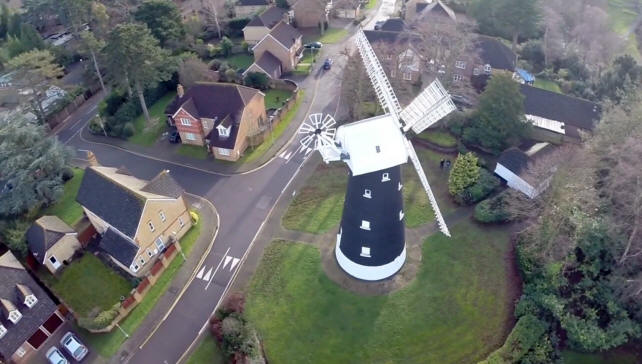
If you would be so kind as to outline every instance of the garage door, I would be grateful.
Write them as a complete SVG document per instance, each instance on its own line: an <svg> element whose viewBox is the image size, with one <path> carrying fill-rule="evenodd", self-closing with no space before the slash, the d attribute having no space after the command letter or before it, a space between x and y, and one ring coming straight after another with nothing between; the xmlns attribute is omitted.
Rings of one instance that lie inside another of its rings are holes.
<svg viewBox="0 0 642 364"><path fill-rule="evenodd" d="M55 331L63 322L63 320L54 313L43 325L46 330L51 333L55 332Z"/></svg>
<svg viewBox="0 0 642 364"><path fill-rule="evenodd" d="M28 343L37 350L43 343L47 340L48 336L43 330L39 328L28 340Z"/></svg>

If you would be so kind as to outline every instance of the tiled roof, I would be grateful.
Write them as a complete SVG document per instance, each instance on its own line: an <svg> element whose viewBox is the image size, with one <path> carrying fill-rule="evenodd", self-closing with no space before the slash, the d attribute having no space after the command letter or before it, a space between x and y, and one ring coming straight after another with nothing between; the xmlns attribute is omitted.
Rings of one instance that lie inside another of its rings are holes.
<svg viewBox="0 0 642 364"><path fill-rule="evenodd" d="M402 19L398 18L390 18L385 21L381 26L380 30L382 31L386 31L401 32L405 30L407 28L405 23Z"/></svg>
<svg viewBox="0 0 642 364"><path fill-rule="evenodd" d="M10 252L6 252L0 258L0 299L10 302L21 312L22 318L15 324L9 321L4 313L0 313L0 322L7 330L6 334L0 340L0 357L7 359L28 339L33 335L36 331L56 310L56 305L43 289L39 285ZM17 285L26 286L36 297L38 301L31 309L23 304L24 300L23 295Z"/></svg>
<svg viewBox="0 0 642 364"><path fill-rule="evenodd" d="M143 191L159 195L171 197L176 198L180 197L184 192L183 188L178 184L170 174L168 170L162 170L158 175L148 182L149 183L140 190Z"/></svg>
<svg viewBox="0 0 642 364"><path fill-rule="evenodd" d="M502 165L509 170L518 175L526 169L528 165L529 159L526 153L515 147L513 147L508 149L501 153L497 162L497 163Z"/></svg>
<svg viewBox="0 0 642 364"><path fill-rule="evenodd" d="M42 261L45 257L45 252L61 239L66 234L75 232L73 229L56 216L43 216L34 222L28 230L26 234L29 249L35 257Z"/></svg>
<svg viewBox="0 0 642 364"><path fill-rule="evenodd" d="M130 266L137 254L138 250L138 246L114 230L113 228L109 227L104 233L100 242L99 247L119 262L128 267Z"/></svg>
<svg viewBox="0 0 642 364"><path fill-rule="evenodd" d="M416 11L418 16L422 16L426 15L430 13L439 15L443 15L448 17L454 21L456 21L456 15L454 11L440 0L436 0L429 4L425 3L416 3Z"/></svg>
<svg viewBox="0 0 642 364"><path fill-rule="evenodd" d="M290 25L284 22L281 22L273 28L269 34L288 49L290 49L297 39L302 36L300 32L296 29Z"/></svg>
<svg viewBox="0 0 642 364"><path fill-rule="evenodd" d="M275 7L270 7L254 17L246 26L264 26L268 28L268 29L272 29L278 22L282 20L287 11L281 8Z"/></svg>
<svg viewBox="0 0 642 364"><path fill-rule="evenodd" d="M511 71L515 70L516 55L511 49L498 40L491 37L483 36L479 36L476 43L480 58L484 64L489 64L494 69L499 69Z"/></svg>
<svg viewBox="0 0 642 364"><path fill-rule="evenodd" d="M269 74L272 75L281 65L280 61L270 52L266 50L263 54L259 60L255 62L259 67Z"/></svg>
<svg viewBox="0 0 642 364"><path fill-rule="evenodd" d="M76 198L80 204L123 233L134 238L146 199L104 175L100 173L92 167L87 167Z"/></svg>
<svg viewBox="0 0 642 364"><path fill-rule="evenodd" d="M577 98L526 85L521 85L520 89L525 98L524 101L524 107L526 115L532 115L552 120L560 121L575 127L586 130L593 130L601 115L601 113L599 105L590 101Z"/></svg>

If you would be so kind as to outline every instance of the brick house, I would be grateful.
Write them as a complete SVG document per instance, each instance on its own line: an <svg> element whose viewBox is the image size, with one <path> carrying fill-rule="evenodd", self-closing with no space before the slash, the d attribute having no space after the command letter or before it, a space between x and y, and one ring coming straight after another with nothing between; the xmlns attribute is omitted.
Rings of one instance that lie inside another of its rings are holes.
<svg viewBox="0 0 642 364"><path fill-rule="evenodd" d="M300 32L289 24L281 21L262 39L252 48L254 55L255 61L244 73L244 75L250 72L263 72L272 78L279 78L282 73L290 72L294 70L302 54L302 36Z"/></svg>
<svg viewBox="0 0 642 364"><path fill-rule="evenodd" d="M47 343L50 337L58 330L65 320L64 315L59 311L57 306L44 290L31 276L10 251L0 255L0 315L0 362L7 363L26 363L31 361L34 353L51 347Z"/></svg>
<svg viewBox="0 0 642 364"><path fill-rule="evenodd" d="M381 26L391 30L363 31L378 56L380 61L386 70L387 74L390 79L399 79L411 83L416 83L421 81L424 61L418 49L421 45L421 38L416 34L404 31L406 28L402 21L398 19L390 19Z"/></svg>
<svg viewBox="0 0 642 364"><path fill-rule="evenodd" d="M165 111L171 124L175 124L180 134L183 143L196 145L207 146L212 152L216 159L235 161L241 157L248 144L247 137L257 134L268 120L266 116L264 94L258 90L241 85L225 83L199 83L183 93L180 86L177 96Z"/></svg>
<svg viewBox="0 0 642 364"><path fill-rule="evenodd" d="M322 22L328 22L327 13L328 2L324 0L293 0L288 2L290 2L293 22L297 28L314 28L319 27Z"/></svg>
<svg viewBox="0 0 642 364"><path fill-rule="evenodd" d="M268 7L272 2L268 0L238 0L234 6L234 13L237 18L247 18L262 11Z"/></svg>
<svg viewBox="0 0 642 364"><path fill-rule="evenodd" d="M99 243L99 248L110 257L113 262L133 277L144 277L166 248L178 241L192 227L192 221L184 195L184 191L171 176L168 170L162 171L150 181L139 179L125 169L99 166L95 158L90 158L91 165L86 168L76 199L91 223L102 237Z"/></svg>
<svg viewBox="0 0 642 364"><path fill-rule="evenodd" d="M250 45L255 45L267 35L279 22L288 20L287 11L283 9L274 6L269 8L268 8L259 14L253 17L251 21L243 28L244 40Z"/></svg>

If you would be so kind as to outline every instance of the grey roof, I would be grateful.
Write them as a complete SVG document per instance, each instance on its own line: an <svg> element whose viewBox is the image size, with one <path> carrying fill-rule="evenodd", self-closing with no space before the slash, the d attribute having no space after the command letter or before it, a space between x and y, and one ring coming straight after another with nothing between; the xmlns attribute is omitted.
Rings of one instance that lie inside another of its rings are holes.
<svg viewBox="0 0 642 364"><path fill-rule="evenodd" d="M299 31L290 25L284 22L281 22L271 30L269 34L276 39L276 40L287 48L290 49L297 39L303 35Z"/></svg>
<svg viewBox="0 0 642 364"><path fill-rule="evenodd" d="M104 233L100 242L99 247L119 262L128 267L130 266L137 254L138 250L138 246L114 230L113 228L109 227Z"/></svg>
<svg viewBox="0 0 642 364"><path fill-rule="evenodd" d="M528 165L529 159L528 155L516 147L513 147L508 149L501 153L498 159L497 163L502 165L509 170L518 175L526 169Z"/></svg>
<svg viewBox="0 0 642 364"><path fill-rule="evenodd" d="M17 261L9 251L2 256L3 260L9 259L14 260L17 264L7 265L0 264L0 298L11 302L20 310L22 317L18 323L14 324L9 321L4 314L0 314L0 323L7 329L7 333L0 341L0 360L3 356L6 360L28 339L33 335L36 331L56 310L57 306L47 294L32 277ZM17 286L18 284L28 287L36 297L38 301L33 308L29 308L23 304L23 298Z"/></svg>
<svg viewBox="0 0 642 364"><path fill-rule="evenodd" d="M168 170L163 170L146 185L141 190L146 192L153 193L159 195L166 196L174 198L179 198L184 192L183 188L176 182L170 174Z"/></svg>
<svg viewBox="0 0 642 364"><path fill-rule="evenodd" d="M269 1L267 0L238 0L236 6L254 6L269 5Z"/></svg>
<svg viewBox="0 0 642 364"><path fill-rule="evenodd" d="M418 44L421 42L421 38L418 34L406 32L386 31L365 30L364 33L369 42L373 44L377 42L394 43L411 42L414 44Z"/></svg>
<svg viewBox="0 0 642 364"><path fill-rule="evenodd" d="M537 116L548 119L559 121L584 130L593 130L601 115L601 111L599 105L590 101L569 96L526 85L521 85L521 91L524 96L524 109L526 114Z"/></svg>
<svg viewBox="0 0 642 364"><path fill-rule="evenodd" d="M432 15L439 15L446 16L456 22L456 15L454 11L440 0L436 0L429 4L425 3L416 3L416 9L417 15L421 17L430 13Z"/></svg>
<svg viewBox="0 0 642 364"><path fill-rule="evenodd" d="M272 76L277 69L281 66L280 60L275 57L271 52L267 51L256 61L257 65L266 72Z"/></svg>
<svg viewBox="0 0 642 364"><path fill-rule="evenodd" d="M144 208L145 200L142 196L138 195L109 178L99 173L91 167L87 167L85 171L76 199L80 204L123 233L131 237L134 237Z"/></svg>
<svg viewBox="0 0 642 364"><path fill-rule="evenodd" d="M271 30L278 22L282 20L287 11L284 9L276 7L270 7L254 17L246 26L264 26Z"/></svg>
<svg viewBox="0 0 642 364"><path fill-rule="evenodd" d="M386 31L401 32L407 29L405 22L402 19L398 18L390 18L385 21L381 26L380 30L382 31Z"/></svg>
<svg viewBox="0 0 642 364"><path fill-rule="evenodd" d="M29 249L34 256L42 263L45 257L46 251L58 242L61 238L67 234L76 232L71 227L55 216L43 216L34 222L28 230L26 236Z"/></svg>
<svg viewBox="0 0 642 364"><path fill-rule="evenodd" d="M476 43L476 47L478 50L480 58L484 64L489 64L494 69L499 69L511 71L515 71L516 54L507 46L500 41L494 38L485 36L479 36Z"/></svg>

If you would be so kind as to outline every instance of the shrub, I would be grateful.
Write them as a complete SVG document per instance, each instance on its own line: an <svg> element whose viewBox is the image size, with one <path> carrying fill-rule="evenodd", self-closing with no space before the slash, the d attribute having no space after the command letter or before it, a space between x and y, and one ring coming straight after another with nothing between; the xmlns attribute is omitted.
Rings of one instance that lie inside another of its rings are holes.
<svg viewBox="0 0 642 364"><path fill-rule="evenodd" d="M246 76L244 80L245 85L251 87L256 88L262 90L266 90L269 85L269 80L266 74L259 72L249 72Z"/></svg>
<svg viewBox="0 0 642 364"><path fill-rule="evenodd" d="M231 53L233 47L233 43L232 42L229 38L225 37L223 37L220 43L221 50L221 54L225 57L228 57Z"/></svg>
<svg viewBox="0 0 642 364"><path fill-rule="evenodd" d="M496 223L509 221L510 215L506 209L505 195L501 193L496 196L482 201L476 205L474 212L474 219L483 223Z"/></svg>
<svg viewBox="0 0 642 364"><path fill-rule="evenodd" d="M455 196L463 192L468 187L474 184L480 176L480 169L477 163L477 158L474 153L470 152L468 153L458 155L450 172L448 182L449 191L451 195Z"/></svg>
<svg viewBox="0 0 642 364"><path fill-rule="evenodd" d="M30 226L30 222L19 218L13 219L4 219L0 220L0 237L4 244L12 251L18 255L23 257L26 256L28 248L25 235Z"/></svg>
<svg viewBox="0 0 642 364"><path fill-rule="evenodd" d="M95 317L91 318L84 317L78 319L78 325L86 329L91 330L97 330L105 328L110 325L119 314L119 308L121 304L117 303L109 309L101 312Z"/></svg>
<svg viewBox="0 0 642 364"><path fill-rule="evenodd" d="M478 364L507 364L520 362L521 358L532 348L541 341L548 328L548 324L540 320L535 316L529 314L521 317L505 341L504 345L491 354L486 360Z"/></svg>
<svg viewBox="0 0 642 364"><path fill-rule="evenodd" d="M479 178L475 183L467 187L462 191L454 196L457 203L469 205L482 200L493 192L500 184L499 179L485 169L479 169Z"/></svg>
<svg viewBox="0 0 642 364"><path fill-rule="evenodd" d="M132 122L127 122L123 127L121 134L122 137L127 138L128 138L134 135L135 131L135 128Z"/></svg>
<svg viewBox="0 0 642 364"><path fill-rule="evenodd" d="M62 177L63 182L67 182L68 181L74 177L74 172L72 168L70 167L65 167L62 171L61 177Z"/></svg>

